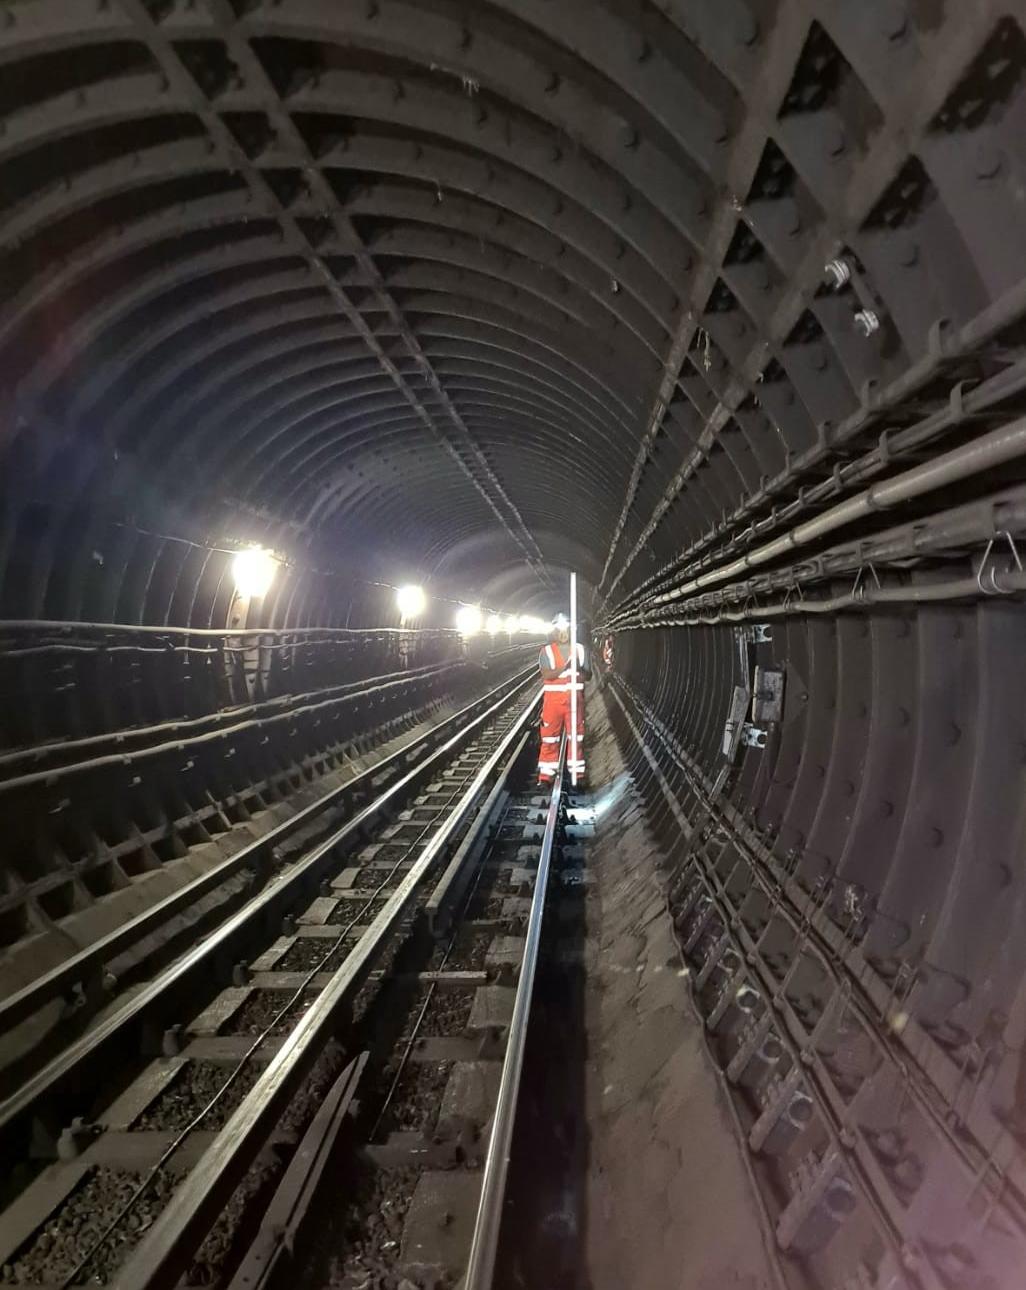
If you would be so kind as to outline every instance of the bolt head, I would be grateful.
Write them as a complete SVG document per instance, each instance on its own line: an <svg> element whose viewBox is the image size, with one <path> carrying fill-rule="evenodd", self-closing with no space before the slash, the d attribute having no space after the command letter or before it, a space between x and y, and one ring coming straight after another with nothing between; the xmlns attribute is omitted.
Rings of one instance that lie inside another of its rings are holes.
<svg viewBox="0 0 1026 1290"><path fill-rule="evenodd" d="M827 286L834 290L839 290L851 280L851 268L847 261L842 258L836 258L828 262L824 267L824 279Z"/></svg>

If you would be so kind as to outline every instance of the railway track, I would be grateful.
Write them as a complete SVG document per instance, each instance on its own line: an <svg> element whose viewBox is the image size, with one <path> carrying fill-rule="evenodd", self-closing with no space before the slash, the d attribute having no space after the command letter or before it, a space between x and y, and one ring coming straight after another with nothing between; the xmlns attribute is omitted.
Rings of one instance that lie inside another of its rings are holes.
<svg viewBox="0 0 1026 1290"><path fill-rule="evenodd" d="M392 1266L431 1264L442 1279L462 1269L470 1250L418 1251L417 1220L440 1188L462 1187L461 1215L480 1186L490 1100L508 1108L496 1120L510 1128L547 872L559 816L559 789L546 805L526 794L511 798L510 778L522 773L537 702L532 680L520 678L398 778L374 774L386 787L331 834L302 853L223 927L147 985L0 1107L7 1159L21 1160L0 1226L0 1266L7 1282L65 1286L86 1281L152 1287L235 1278L242 1287L281 1273L281 1259L316 1195L318 1177L359 1103L360 1169L388 1191L409 1182L410 1231L376 1254L383 1286ZM485 1165L485 1213L494 1215L502 1151ZM344 1259L373 1246L353 1210ZM32 1153L54 1143L58 1160L41 1166ZM495 1247L485 1218L480 1251ZM535 864L544 877L528 899ZM508 1070L497 1078L508 1034Z"/></svg>
<svg viewBox="0 0 1026 1290"><path fill-rule="evenodd" d="M56 696L48 720L27 731L14 719L0 733L0 797L7 826L0 840L0 861L17 876L0 895L0 945L9 995L64 959L68 952L132 921L140 911L140 887L151 904L170 895L187 879L217 864L261 830L323 796L423 726L463 707L528 662L529 646L454 655L454 633L367 631L259 634L240 664L239 646L217 632L200 632L194 644L189 631L72 624L53 638L17 632L0 625L0 689L9 699L5 717L20 711L19 696L27 683L48 685ZM0 1040L0 1064L8 1066L12 1053L40 1046L40 1034L55 1024L81 1024L92 1008L110 1003L98 979L94 976L60 992L44 1015L36 997L22 1000L25 1033ZM99 703L96 669L101 669L115 694L133 693L131 709ZM104 970L123 980L139 967L129 955L106 960ZM194 939L198 929L182 927L182 946Z"/></svg>
<svg viewBox="0 0 1026 1290"><path fill-rule="evenodd" d="M0 1036L16 1036L18 1028L49 1014L53 1020L41 1040L22 1048L15 1037L10 1046L13 1051L0 1076L0 1096L12 1095L36 1075L55 1049L68 1046L94 1013L103 1008L109 1012L119 993L136 985L148 965L168 956L160 937L173 949L175 942L167 932L206 901L219 901L214 915L225 921L246 897L262 889L284 868L292 865L313 842L341 834L356 811L379 801L382 810L394 809L397 798L382 791L397 784L400 796L417 785L416 767L478 715L500 700L513 686L525 684L529 671L522 670L444 719L422 729L381 756L370 754L357 761L352 776L295 812L290 818L238 850L221 862L0 1002ZM191 939L211 929L201 924L183 931ZM128 970L122 980L123 966L135 957ZM0 1108L0 1134L6 1122Z"/></svg>
<svg viewBox="0 0 1026 1290"><path fill-rule="evenodd" d="M371 1290L434 1290L459 1285L466 1290L488 1290L494 1284L520 1083L547 898L580 875L574 852L561 844L575 829L566 822L568 800L560 776L543 797L514 771L495 796L481 862L471 870L462 910L431 950L429 980L398 977L385 1007L395 1039L383 1035L375 1014L363 1080L368 1099L355 1128L344 1185L328 1192L309 1220L307 1240L297 1242L298 1256L281 1255L277 1275L270 1271L267 1249L281 1229L284 1205L265 1219L263 1233L231 1279L233 1290L282 1284L285 1270L304 1285L339 1284ZM533 764L526 765L523 778L533 782Z"/></svg>
<svg viewBox="0 0 1026 1290"><path fill-rule="evenodd" d="M746 1145L767 1221L796 1283L850 1290L908 1287L924 1290L1005 1285L1026 1256L1026 1179L1018 1143L986 1094L994 1064L982 1046L960 1061L917 1021L911 997L916 978L901 972L889 980L861 953L866 913L855 891L836 891L827 874L814 884L800 882L794 863L780 862L767 839L718 792L650 706L619 678L610 691L644 762L652 801L676 842L667 850L668 904L680 949L691 970L691 986ZM986 1266L959 1239L966 1224L985 1234ZM840 1243L852 1275L839 1283L822 1256L829 1244L834 1261ZM950 1238L942 1243L932 1234L946 1223Z"/></svg>

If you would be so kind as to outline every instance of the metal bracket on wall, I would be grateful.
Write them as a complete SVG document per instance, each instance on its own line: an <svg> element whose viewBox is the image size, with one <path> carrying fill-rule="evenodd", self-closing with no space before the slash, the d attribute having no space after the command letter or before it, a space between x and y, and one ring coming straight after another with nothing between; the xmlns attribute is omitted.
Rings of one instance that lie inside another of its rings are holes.
<svg viewBox="0 0 1026 1290"><path fill-rule="evenodd" d="M784 673L756 666L754 677L752 717L754 722L765 724L780 721L782 717L783 703Z"/></svg>
<svg viewBox="0 0 1026 1290"><path fill-rule="evenodd" d="M749 723L745 723L741 733L741 741L746 746L761 749L765 748L767 739L768 732L764 729Z"/></svg>
<svg viewBox="0 0 1026 1290"><path fill-rule="evenodd" d="M746 686L738 685L734 688L723 735L722 752L730 761L734 760L740 743L745 725L745 719L752 693Z"/></svg>

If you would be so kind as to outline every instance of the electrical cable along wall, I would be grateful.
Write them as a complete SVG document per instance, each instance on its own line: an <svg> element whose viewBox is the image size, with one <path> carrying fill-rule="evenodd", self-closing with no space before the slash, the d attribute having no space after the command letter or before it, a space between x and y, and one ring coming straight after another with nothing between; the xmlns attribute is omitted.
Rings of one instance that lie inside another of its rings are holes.
<svg viewBox="0 0 1026 1290"><path fill-rule="evenodd" d="M342 739L441 703L462 668L431 617L419 653L393 668L382 631L399 626L390 584L406 582L504 614L551 615L576 569L585 617L615 640L614 708L665 835L676 924L727 1082L734 1087L780 1243L829 1290L899 1285L1004 1290L1021 1258L1024 833L1023 595L1026 590L1026 222L1026 12L1019 0L485 0L20 0L0 10L0 597L5 756L17 774L50 773L100 739L140 753L168 722L213 745L225 713L245 709L247 753L217 766L180 754L189 812L232 809L324 760ZM67 894L64 790L57 780L19 816L0 915L25 906L25 873ZM229 562L252 545L285 562L273 588L240 608ZM96 798L95 861L134 836L121 788ZM183 794L174 786L135 832L164 828ZM69 926L64 893L39 915L51 929ZM343 631L368 633L354 654ZM15 914L3 938L25 938Z"/></svg>

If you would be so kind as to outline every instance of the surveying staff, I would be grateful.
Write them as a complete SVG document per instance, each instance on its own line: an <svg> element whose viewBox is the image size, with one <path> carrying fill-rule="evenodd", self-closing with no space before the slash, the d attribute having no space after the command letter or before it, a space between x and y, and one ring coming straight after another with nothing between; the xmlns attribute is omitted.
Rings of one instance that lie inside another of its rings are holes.
<svg viewBox="0 0 1026 1290"><path fill-rule="evenodd" d="M552 626L548 643L539 653L539 665L544 689L541 722L541 740L539 762L539 784L552 783L558 767L560 738L565 729L569 740L567 769L573 771L576 765L578 785L583 782L585 770L583 743L584 731L584 679L590 677L590 668L583 643L577 643L576 713L577 717L576 737L571 728L571 677L569 631L565 620L557 619Z"/></svg>

